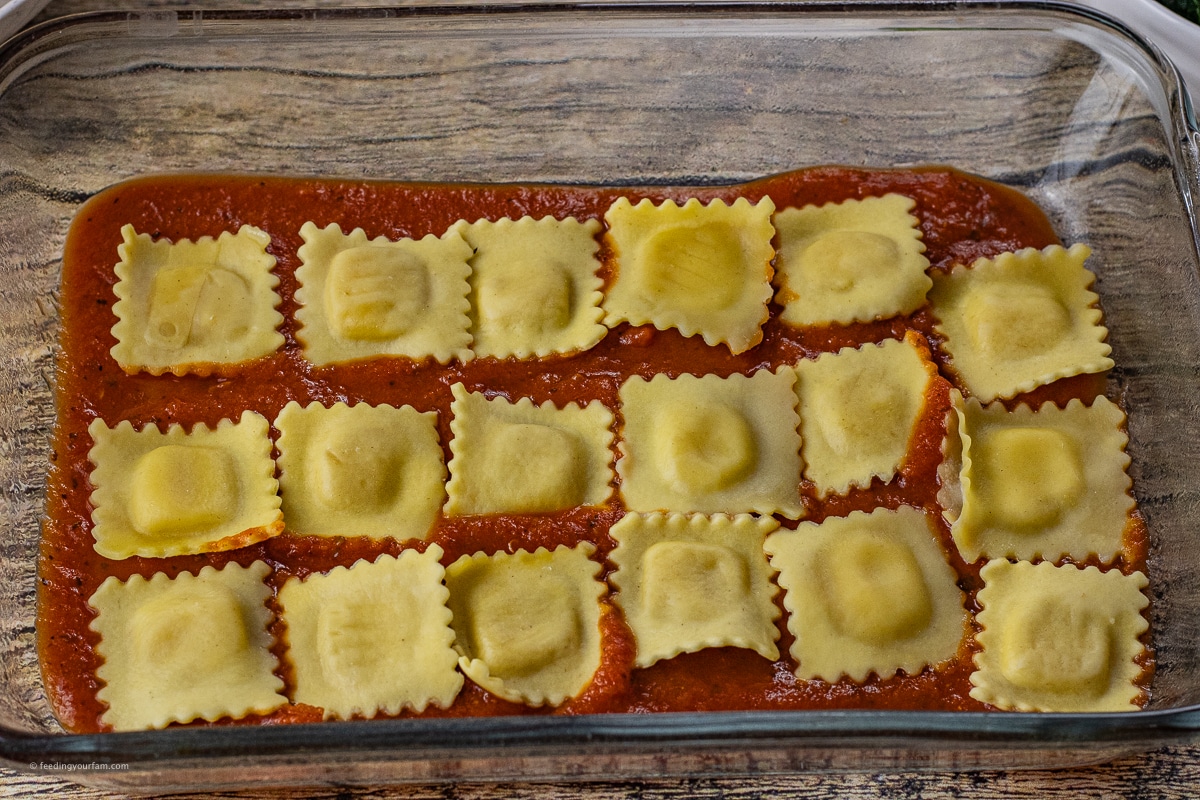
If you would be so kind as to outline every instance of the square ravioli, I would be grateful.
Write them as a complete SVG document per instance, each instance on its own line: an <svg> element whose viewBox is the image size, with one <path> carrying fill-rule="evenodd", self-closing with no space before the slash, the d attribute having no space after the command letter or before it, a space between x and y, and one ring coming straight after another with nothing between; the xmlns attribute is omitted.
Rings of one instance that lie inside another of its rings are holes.
<svg viewBox="0 0 1200 800"><path fill-rule="evenodd" d="M283 681L274 674L278 662L269 650L275 641L268 631L271 615L265 605L271 589L263 582L271 568L257 560L246 569L232 562L219 570L207 565L195 575L184 571L172 580L164 573L156 573L148 580L137 574L124 583L112 576L106 579L88 601L98 614L90 628L101 636L97 650L104 660L96 675L103 683L96 696L108 706L101 721L118 731L165 728L169 723L244 717L249 714L265 714L285 704Z"/></svg>
<svg viewBox="0 0 1200 800"><path fill-rule="evenodd" d="M605 504L612 493L612 412L596 400L581 408L573 402L560 409L548 401L537 407L528 397L512 403L502 397L487 398L484 394L470 392L460 383L453 385L451 460L445 512L448 516L515 513L539 513Z"/></svg>
<svg viewBox="0 0 1200 800"><path fill-rule="evenodd" d="M423 553L405 549L398 557L380 555L373 563L361 559L348 568L338 566L326 574L314 573L303 579L290 578L277 594L287 628L287 655L295 675L294 701L322 707L325 718L375 717L380 712L394 716L404 708L420 712L431 704L443 708L450 706L463 684L450 623L440 546L432 545Z"/></svg>
<svg viewBox="0 0 1200 800"><path fill-rule="evenodd" d="M779 236L776 282L779 287L775 301L784 307L780 318L793 325L808 326L865 322L911 313L923 305L932 282L926 273L928 266L917 218L910 213L916 204L913 199L894 193L883 196L777 211L773 220Z"/></svg>
<svg viewBox="0 0 1200 800"><path fill-rule="evenodd" d="M199 423L188 433L179 425L172 425L165 434L152 424L136 431L127 420L111 429L98 417L88 427L94 443L88 455L92 465L92 518L96 552L107 558L122 559L132 556L162 557L236 549L274 536L284 530L267 419L247 410L237 423L223 418L213 430Z"/></svg>
<svg viewBox="0 0 1200 800"><path fill-rule="evenodd" d="M795 638L791 650L798 678L835 682L845 676L861 684L872 672L885 679L902 670L910 675L955 658L969 623L962 593L926 513L904 505L894 511L881 508L871 512L853 511L847 517L826 519L820 523L803 523L794 531L778 531L767 538L765 546L783 589L788 628Z"/></svg>
<svg viewBox="0 0 1200 800"><path fill-rule="evenodd" d="M657 514L642 515L629 513L611 528L611 536L618 544L609 556L616 569L609 578L617 592L614 596L635 636L637 647L635 667L647 667L658 661L705 648L730 646L751 649L773 661L778 658L776 621L780 613L774 602L776 590L763 548L764 537L780 525L773 518L752 516Z"/></svg>
<svg viewBox="0 0 1200 800"><path fill-rule="evenodd" d="M910 332L904 340L892 340L821 354L816 360L803 360L796 366L804 475L815 484L820 496L847 493L851 486L867 488L875 477L889 483L905 462L914 431L925 410L928 389L937 376L937 368L927 356L927 350L919 335Z"/></svg>
<svg viewBox="0 0 1200 800"><path fill-rule="evenodd" d="M762 325L767 319L771 288L774 230L770 219L775 206L768 196L753 205L741 197L729 205L718 199L705 205L693 197L682 206L669 199L657 207L647 198L634 205L625 197L617 199L604 215L609 227L606 237L613 254L616 275L604 301L605 324L611 327L624 321L634 325L652 324L659 329L677 328L685 337L699 334L708 345L723 343L735 354L747 350L762 341Z"/></svg>
<svg viewBox="0 0 1200 800"><path fill-rule="evenodd" d="M321 229L309 220L299 230L305 243L297 252L302 263L295 273L298 281L296 317L300 325L296 335L303 347L304 356L317 366L384 356L402 356L417 360L431 358L444 365L453 358L470 359L469 283L471 248L454 229L438 236L392 241L381 236L370 240L360 227L345 235L336 223Z"/></svg>
<svg viewBox="0 0 1200 800"><path fill-rule="evenodd" d="M749 377L737 373L725 378L684 374L674 379L659 373L649 381L634 375L619 390L623 424L617 470L621 477L620 492L628 510L643 512L664 511L715 513L751 512L766 515L777 513L794 520L805 511L799 491L801 466L794 370L782 368L776 372L761 370Z"/></svg>
<svg viewBox="0 0 1200 800"><path fill-rule="evenodd" d="M425 539L431 532L445 497L445 468L437 428L437 412L419 412L409 406L397 408L388 405L372 406L361 402L352 407L340 402L328 408L315 402L303 407L294 401L283 408L276 420L283 515L289 531L299 534L325 536L362 536L374 539Z"/></svg>
<svg viewBox="0 0 1200 800"><path fill-rule="evenodd" d="M527 216L515 221L504 217L494 222L482 218L472 224L462 220L452 226L476 252L470 260L472 296L472 350L476 356L529 358L588 350L603 338L608 330L600 323L603 280L597 275L600 222L594 219L581 222L572 217L560 220L548 216L537 220Z"/></svg>
<svg viewBox="0 0 1200 800"><path fill-rule="evenodd" d="M1091 289L1096 277L1082 265L1091 252L1087 245L1075 244L1069 250L1056 246L1001 254L993 260L979 259L969 268L959 265L948 273L936 276L929 296L938 331L945 339L943 346L950 356L950 364L968 393L984 402L1015 395L1072 375L1105 372L1113 367L1097 295Z"/></svg>
<svg viewBox="0 0 1200 800"><path fill-rule="evenodd" d="M276 309L281 300L275 289L280 281L273 271L277 260L265 251L272 239L266 232L245 224L236 234L224 232L216 239L210 237L174 242L137 233L131 224L120 229L123 238L115 271L118 281L112 290L118 298L112 310L117 319L111 331L117 341L110 353L124 371L207 375L224 367L267 356L284 345L284 337L277 329L284 319Z"/></svg>
<svg viewBox="0 0 1200 800"><path fill-rule="evenodd" d="M1036 411L1021 403L1011 412L1000 402L985 405L954 393L956 424L949 427L939 500L959 551L968 562L986 558L1048 559L1056 561L1065 556L1080 562L1095 557L1108 564L1121 552L1134 504L1127 470L1125 415L1118 406L1101 395L1088 407L1075 398L1063 409L1047 401Z"/></svg>
<svg viewBox="0 0 1200 800"><path fill-rule="evenodd" d="M597 578L602 566L589 558L596 548L586 541L574 548L558 547L551 553L542 547L531 553L522 549L513 554L501 552L491 556L480 553L461 557L445 570L460 668L476 684L507 701L535 706L557 706L581 693L589 685L601 662L600 605L608 587Z"/></svg>
<svg viewBox="0 0 1200 800"><path fill-rule="evenodd" d="M973 657L977 671L971 674L972 698L1008 710L1062 712L1097 712L1137 710L1142 691L1135 682L1144 669L1136 660L1145 650L1139 638L1149 627L1142 613L1149 603L1143 592L1148 580L1140 571L1126 575L1117 570L1102 572L1094 566L1081 568L1068 564L1058 568L1049 562L1033 563L999 559L988 562L979 573L985 585L978 593L979 652Z"/></svg>

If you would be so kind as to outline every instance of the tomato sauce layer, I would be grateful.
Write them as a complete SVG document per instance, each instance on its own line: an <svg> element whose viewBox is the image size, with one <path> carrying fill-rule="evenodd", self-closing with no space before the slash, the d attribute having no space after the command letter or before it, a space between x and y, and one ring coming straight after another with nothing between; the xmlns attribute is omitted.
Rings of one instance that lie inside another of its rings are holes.
<svg viewBox="0 0 1200 800"><path fill-rule="evenodd" d="M559 405L596 400L616 409L618 388L630 376L749 373L916 331L925 337L945 379L934 382L927 399L931 412L915 435L908 459L894 480L823 499L807 481L801 484L808 520L908 504L930 511L972 611L979 586L978 567L959 558L935 500L951 377L927 308L908 316L863 324L800 329L782 323L774 303L760 344L739 356L669 330L620 325L588 352L529 360L478 358L464 364L385 358L321 368L307 363L295 335L299 229L307 221L394 239L441 234L458 219L541 217L600 219L615 198L756 200L768 194L779 209L897 193L912 197L932 270L1025 247L1044 247L1058 241L1047 219L1029 200L1009 189L951 169L873 170L826 167L800 170L736 186L621 189L538 185L447 185L209 175L147 177L101 192L83 207L71 228L63 260L57 424L53 441L46 521L40 558L39 645L45 686L55 712L66 729L83 733L104 730L95 672L100 663L88 599L106 578L196 571L208 564L268 562L273 592L286 580L426 543L300 536L289 533L242 549L198 556L108 560L92 549L88 423L98 417L110 424L129 419L133 427L208 424L252 410L272 420L288 401L387 404L437 412L441 443L449 460L451 386L461 381L468 390ZM195 239L253 225L271 234L286 345L273 355L212 377L125 374L111 356L116 252L125 223L156 238ZM633 669L634 639L616 606L606 605L601 624L604 647L601 668L585 692L555 709L534 709L502 701L469 682L450 709L429 709L423 716L719 710L856 708L974 710L986 708L970 697L971 638L950 663L918 674L831 683L796 679L780 593L780 660L772 662L746 649L714 648ZM440 518L429 540L443 547L445 565L465 554L595 543L601 560L615 547L608 530L624 513L618 492L608 506L537 515ZM1017 399L1029 402L1091 400L1104 389L1103 375L1065 379ZM1119 562L1125 569L1145 567L1145 527L1136 519ZM292 704L249 723L319 721L320 710ZM613 274L603 249L601 275L608 282ZM294 684L286 666L279 667L289 695ZM286 632L277 620L272 629L279 641Z"/></svg>

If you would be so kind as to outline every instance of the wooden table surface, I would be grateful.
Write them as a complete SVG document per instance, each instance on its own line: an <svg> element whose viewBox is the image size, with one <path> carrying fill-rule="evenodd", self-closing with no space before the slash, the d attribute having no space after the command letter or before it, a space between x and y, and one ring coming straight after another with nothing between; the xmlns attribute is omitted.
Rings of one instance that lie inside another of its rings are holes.
<svg viewBox="0 0 1200 800"><path fill-rule="evenodd" d="M946 773L851 774L744 777L713 779L609 781L584 784L461 784L366 788L328 787L299 790L269 789L171 795L182 798L271 798L275 800L306 798L393 800L497 800L516 796L538 798L571 798L593 800L676 800L680 798L707 798L733 800L760 798L801 798L807 800L865 800L869 798L940 800L967 798L971 800L1121 798L1132 800L1194 800L1200 796L1200 745L1166 749L1089 768L1049 771ZM31 775L0 769L0 797L26 798L41 797L68 800L92 800L125 796L87 789L52 777Z"/></svg>
<svg viewBox="0 0 1200 800"><path fill-rule="evenodd" d="M369 798L470 798L480 800L512 796L598 798L785 798L971 798L978 800L997 798L1129 798L1162 800L1200 797L1200 745L1167 747L1099 766L1051 771L1001 771L962 773L842 774L807 774L785 777L737 777L712 779L603 781L585 784L459 784L424 786L355 788L331 787L300 790L254 789L232 792L174 795L189 798ZM78 800L121 796L85 788L50 775L33 775L0 768L0 797L48 797ZM115 7L100 0L52 0L34 22L66 14ZM124 0L120 8L175 7L185 4L148 0ZM203 3L204 7L248 7L258 5L252 0L217 0ZM313 6L312 0L271 0L274 7ZM322 5L365 5L353 0L324 1Z"/></svg>

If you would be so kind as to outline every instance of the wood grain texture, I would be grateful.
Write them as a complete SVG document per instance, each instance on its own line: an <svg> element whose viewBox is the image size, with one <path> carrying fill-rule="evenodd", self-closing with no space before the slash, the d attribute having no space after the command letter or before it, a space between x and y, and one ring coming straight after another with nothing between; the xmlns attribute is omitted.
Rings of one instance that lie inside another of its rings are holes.
<svg viewBox="0 0 1200 800"><path fill-rule="evenodd" d="M298 790L268 789L171 795L182 800L200 800L207 798L286 800L477 800L575 798L582 800L748 800L762 797L813 800L921 799L926 800L1041 800L1093 798L1124 798L1128 800L1194 800L1200 792L1200 747L1173 747L1099 766L1060 771L804 775L710 779L613 781L578 784L555 783L494 785L474 784L358 788L330 786ZM98 800L125 796L101 792L53 777L26 774L0 769L0 797L53 798L64 800Z"/></svg>

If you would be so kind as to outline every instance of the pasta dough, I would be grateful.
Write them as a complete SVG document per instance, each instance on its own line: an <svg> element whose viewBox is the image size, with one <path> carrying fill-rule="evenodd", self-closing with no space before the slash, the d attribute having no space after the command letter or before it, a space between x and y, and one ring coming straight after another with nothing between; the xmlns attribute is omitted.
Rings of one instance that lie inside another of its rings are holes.
<svg viewBox="0 0 1200 800"><path fill-rule="evenodd" d="M487 399L483 394L468 392L461 383L451 387L454 395L450 471L446 512L450 516L497 513L537 513L604 504L612 493L612 412L597 401L582 408L573 403L561 409L548 402L536 407L528 397L511 404L502 397Z"/></svg>
<svg viewBox="0 0 1200 800"><path fill-rule="evenodd" d="M266 629L271 615L264 604L271 590L262 582L271 569L258 560L246 569L232 562L219 571L208 565L195 575L183 571L174 580L159 572L148 580L137 574L125 582L109 576L88 601L98 613L90 628L101 636L97 650L105 661L96 674L104 684L97 697L108 705L102 722L119 731L166 727L170 723L267 713L288 702L282 694L283 682L274 673L277 663L270 650L274 640Z"/></svg>
<svg viewBox="0 0 1200 800"><path fill-rule="evenodd" d="M647 667L662 659L711 647L733 646L751 649L770 660L778 659L776 620L780 613L773 600L776 591L762 546L765 536L780 525L771 517L658 514L627 514L609 532L618 545L609 558L617 568L609 582L618 590L614 600L620 605L637 641L636 667Z"/></svg>
<svg viewBox="0 0 1200 800"><path fill-rule="evenodd" d="M916 201L895 193L877 197L778 210L774 219L780 242L776 278L779 288L775 300L784 307L780 318L795 326L861 323L912 312L923 305L932 283L926 272L928 266L917 218L910 214Z"/></svg>
<svg viewBox="0 0 1200 800"><path fill-rule="evenodd" d="M376 539L424 539L430 534L444 500L446 471L437 429L437 412L418 412L409 406L404 407L335 404L327 408L316 402L303 407L292 401L280 413L274 424L280 433L278 443L283 513L290 532L323 536L364 536Z"/></svg>
<svg viewBox="0 0 1200 800"><path fill-rule="evenodd" d="M860 684L871 672L886 678L902 670L911 675L954 658L965 635L968 619L961 590L924 512L904 505L895 511L879 508L869 514L857 510L844 517L828 518L820 523L803 523L794 531L778 531L767 538L765 548L778 574L788 615L788 628L795 638L791 650L798 678L834 682L845 676Z"/></svg>
<svg viewBox="0 0 1200 800"><path fill-rule="evenodd" d="M473 252L455 229L441 236L391 241L381 236L370 241L360 227L344 235L336 222L322 229L307 221L299 231L305 243L297 252L303 264L295 271L300 284L295 297L301 306L295 314L301 326L296 335L303 345L305 357L319 366L379 356L403 356L415 359L433 358L440 363L470 359L468 260Z"/></svg>
<svg viewBox="0 0 1200 800"><path fill-rule="evenodd" d="M131 224L121 229L123 239L115 272L119 282L112 288L118 299L112 310L117 320L111 331L117 342L110 352L125 372L147 371L154 375L195 373L203 375L276 352L284 343L284 337L276 330L284 318L275 310L281 301L275 290L279 281L272 271L277 260L265 251L272 239L264 231L244 224L236 234L225 232L215 239L208 237L172 242L137 233Z"/></svg>
<svg viewBox="0 0 1200 800"><path fill-rule="evenodd" d="M95 444L88 455L94 467L91 475L95 550L106 558L123 559L134 555L158 557L236 549L277 535L284 529L267 420L260 415L246 411L237 424L225 418L213 430L199 423L189 432L174 424L164 434L151 424L137 432L127 420L111 429L98 417L88 428Z"/></svg>
<svg viewBox="0 0 1200 800"><path fill-rule="evenodd" d="M506 700L536 706L556 706L581 693L591 681L601 660L600 601L607 589L597 578L601 566L588 558L596 549L588 542L571 549L560 546L550 553L542 547L532 553L522 550L509 554L463 556L446 570L460 669L475 683Z"/></svg>
<svg viewBox="0 0 1200 800"><path fill-rule="evenodd" d="M753 206L743 197L728 205L717 199L705 205L693 197L681 207L671 199L657 206L645 198L635 206L625 197L617 199L604 215L609 227L606 237L615 256L616 277L604 300L605 324L611 327L624 321L634 325L651 324L660 329L677 328L685 337L699 334L708 345L726 344L732 353L742 352L761 342L771 291L774 228L770 222L774 204L767 196Z"/></svg>
<svg viewBox="0 0 1200 800"><path fill-rule="evenodd" d="M279 600L287 627L288 655L295 672L295 701L322 707L325 718L374 717L378 712L394 715L407 708L419 712L428 706L449 707L464 683L456 668L458 657L452 645L454 639L440 559L444 551L432 544L424 553L406 549L397 557L382 554L373 562L359 560L349 568L337 567L326 574L312 574L303 580L290 578L279 591Z"/></svg>
<svg viewBox="0 0 1200 800"><path fill-rule="evenodd" d="M475 251L471 263L473 352L478 356L529 358L587 350L602 339L608 330L600 323L603 280L596 274L600 264L595 255L600 246L595 237L602 226L598 220L555 219L549 216L536 220L527 216L515 221L504 217L494 222L483 219L470 223L459 221L453 227Z"/></svg>
<svg viewBox="0 0 1200 800"><path fill-rule="evenodd" d="M621 477L621 494L628 509L641 512L664 511L716 513L779 513L794 520L804 514L799 492L800 448L793 370L783 368L773 373L762 369L749 377L737 373L728 377L681 375L674 380L662 373L647 381L636 375L624 382L619 393L624 421L617 470Z"/></svg>
<svg viewBox="0 0 1200 800"><path fill-rule="evenodd" d="M1137 709L1141 690L1134 682L1143 669L1135 660L1144 650L1139 638L1149 627L1141 612L1149 603L1142 590L1148 583L1140 571L1127 576L1116 570L1102 572L1093 565L1082 569L1070 564L1058 568L1048 561L1036 564L998 559L987 562L980 572L985 587L978 593L981 650L974 657L977 670L971 677L971 697L1004 709L1031 711L1084 712L1124 711Z"/></svg>
<svg viewBox="0 0 1200 800"><path fill-rule="evenodd" d="M969 393L984 402L1013 396L1064 377L1108 371L1113 366L1096 294L1090 290L1096 277L1082 265L1091 252L1087 245L1077 244L1066 250L1058 246L1002 254L993 260L979 259L970 269L958 265L948 274L936 276L929 299L952 364Z"/></svg>
<svg viewBox="0 0 1200 800"><path fill-rule="evenodd" d="M1048 401L1035 411L1022 403L1010 412L999 402L986 406L955 393L956 430L961 438L959 472L943 475L944 488L940 496L958 549L968 561L984 558L1059 559L1066 555L1079 562L1095 556L1109 564L1122 550L1125 530L1134 507L1125 448L1127 438L1122 428L1125 416L1117 405L1100 396L1088 408L1077 398L1061 409Z"/></svg>
<svg viewBox="0 0 1200 800"><path fill-rule="evenodd" d="M813 481L821 495L844 494L853 486L867 488L874 477L890 482L905 461L914 431L925 410L927 389L937 376L936 367L925 355L914 334L902 340L887 340L878 345L866 344L856 349L844 348L837 353L826 353L813 360L803 360L796 366L805 477Z"/></svg>

